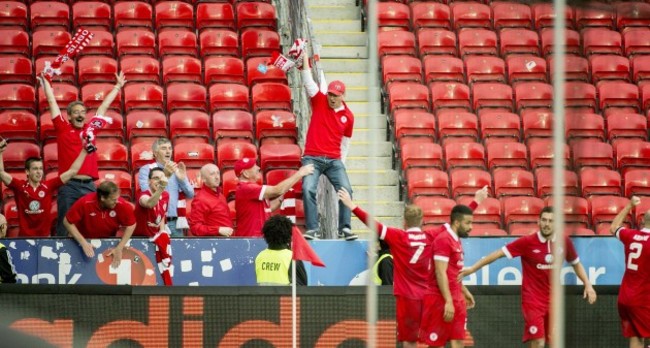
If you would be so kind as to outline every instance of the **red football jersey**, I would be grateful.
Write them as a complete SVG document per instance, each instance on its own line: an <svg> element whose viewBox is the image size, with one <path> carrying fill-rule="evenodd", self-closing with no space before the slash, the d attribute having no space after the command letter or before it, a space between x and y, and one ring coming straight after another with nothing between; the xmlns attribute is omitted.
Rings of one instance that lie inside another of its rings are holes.
<svg viewBox="0 0 650 348"><path fill-rule="evenodd" d="M433 271L432 257L433 253L433 234L424 232L417 228L412 228L405 231L401 229L386 226L378 222L377 227L379 238L385 241L389 245L390 251L393 257L394 267L394 295L405 297L411 299L422 299L428 291L430 285L429 280ZM358 207L352 211L362 222L367 223L368 219L367 213Z"/></svg>
<svg viewBox="0 0 650 348"><path fill-rule="evenodd" d="M80 135L83 129L76 129L60 115L52 120L55 131L56 129L58 160L59 164L58 169L59 173L63 173L67 171L78 156L82 148L82 141ZM97 151L87 155L77 175L86 175L98 180Z"/></svg>
<svg viewBox="0 0 650 348"><path fill-rule="evenodd" d="M550 240L546 240L539 232L529 235L523 236L504 246L502 249L506 256L511 259L520 256L521 258L523 277L522 284L522 303L547 308L550 303L550 280L553 261L553 244L555 236ZM570 238L565 237L565 260L572 265L578 264L579 259L573 243Z"/></svg>
<svg viewBox="0 0 650 348"><path fill-rule="evenodd" d="M255 183L245 182L239 182L237 188L235 195L235 204L237 223L236 230L233 236L242 237L262 237L262 227L270 215L271 211L270 204L268 200L264 198L264 191L266 187Z"/></svg>
<svg viewBox="0 0 650 348"><path fill-rule="evenodd" d="M168 192L164 191L161 196L156 206L152 208L146 208L140 205L140 199L143 195L152 196L150 189L139 194L135 203L135 209L134 211L137 224L133 235L140 236L152 237L160 231L159 223L165 218L169 200L169 196Z"/></svg>
<svg viewBox="0 0 650 348"><path fill-rule="evenodd" d="M455 301L464 299L462 292L462 283L456 280L464 265L464 254L462 244L458 235L451 230L449 224L444 224L440 229L434 232L435 238L433 244L434 253L433 257L434 261L443 261L448 263L447 272L446 272L448 280L450 293ZM432 293L441 296L443 295L439 289L434 270L432 277Z"/></svg>
<svg viewBox="0 0 650 348"><path fill-rule="evenodd" d="M650 301L650 229L645 229L638 230L621 228L616 231L617 238L623 243L625 250L625 260L626 266L619 292L618 302L631 306L647 305Z"/></svg>
<svg viewBox="0 0 650 348"><path fill-rule="evenodd" d="M16 201L19 219L19 237L45 237L50 236L50 229L52 221L50 218L50 212L52 205L53 194L63 183L60 178L58 177L42 182L35 190L27 181L13 178L8 186L13 190Z"/></svg>
<svg viewBox="0 0 650 348"><path fill-rule="evenodd" d="M82 197L71 207L66 216L69 222L75 225L85 238L102 238L115 237L116 233L121 226L130 226L136 223L133 208L130 203L120 197L114 209L102 209L99 204L97 193L93 192Z"/></svg>
<svg viewBox="0 0 650 348"><path fill-rule="evenodd" d="M343 103L343 109L338 111L331 109L328 104L327 97L324 93L319 92L311 98L312 111L312 115L305 142L304 155L311 156L321 156L333 159L341 159L341 143L343 137L352 138L354 120L354 116L345 103Z"/></svg>

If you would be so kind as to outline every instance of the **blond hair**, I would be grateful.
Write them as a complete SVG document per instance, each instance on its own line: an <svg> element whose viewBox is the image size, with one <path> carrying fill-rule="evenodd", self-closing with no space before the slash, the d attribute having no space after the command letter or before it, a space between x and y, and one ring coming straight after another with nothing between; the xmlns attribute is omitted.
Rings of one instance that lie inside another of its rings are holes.
<svg viewBox="0 0 650 348"><path fill-rule="evenodd" d="M404 218L405 224L407 228L418 227L422 226L423 212L421 208L415 205L406 205L404 211Z"/></svg>

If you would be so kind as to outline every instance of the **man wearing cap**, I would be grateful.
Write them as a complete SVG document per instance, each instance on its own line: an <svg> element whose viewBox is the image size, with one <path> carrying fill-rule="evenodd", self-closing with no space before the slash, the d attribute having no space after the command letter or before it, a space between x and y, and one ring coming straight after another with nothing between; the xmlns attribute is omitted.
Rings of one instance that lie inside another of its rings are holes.
<svg viewBox="0 0 650 348"><path fill-rule="evenodd" d="M316 198L319 178L321 174L325 175L338 192L342 187L352 196L352 190L344 163L353 129L354 115L344 102L345 86L343 82L336 80L327 85L323 73L320 77L321 86L319 87L315 82L310 71L308 55L304 53L302 75L303 83L311 99L312 115L306 138L302 164L314 164L314 173L303 178L303 199L307 231L305 235L305 239L316 239L320 237ZM338 236L347 240L354 240L358 237L351 232L351 212L345 205L339 202Z"/></svg>
<svg viewBox="0 0 650 348"><path fill-rule="evenodd" d="M237 226L233 236L240 237L263 237L262 232L262 228L265 222L269 217L271 212L279 208L282 201L282 195L289 191L296 183L304 177L314 172L314 164L309 164L303 165L298 171L288 178L274 186L264 185L257 184L261 181L260 167L256 163L256 159L250 158L242 158L235 163L235 174L239 180L235 194L235 205Z"/></svg>

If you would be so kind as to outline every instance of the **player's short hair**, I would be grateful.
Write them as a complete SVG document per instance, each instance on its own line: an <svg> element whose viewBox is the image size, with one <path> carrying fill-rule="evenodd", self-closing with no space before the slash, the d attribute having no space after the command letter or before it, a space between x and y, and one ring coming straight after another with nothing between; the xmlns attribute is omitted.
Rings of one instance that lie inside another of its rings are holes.
<svg viewBox="0 0 650 348"><path fill-rule="evenodd" d="M148 179L152 179L154 173L159 171L164 173L164 170L162 168L156 167L151 169L148 175Z"/></svg>
<svg viewBox="0 0 650 348"><path fill-rule="evenodd" d="M159 146L166 144L171 144L171 142L169 139L162 137L160 137L155 140L152 145L152 149L154 153L158 150Z"/></svg>
<svg viewBox="0 0 650 348"><path fill-rule="evenodd" d="M32 163L37 162L43 162L43 160L39 157L29 157L25 162L25 169L28 170L31 168Z"/></svg>
<svg viewBox="0 0 650 348"><path fill-rule="evenodd" d="M291 241L293 224L290 219L282 215L274 215L265 222L262 228L262 233L264 238L270 249L279 249L287 247Z"/></svg>
<svg viewBox="0 0 650 348"><path fill-rule="evenodd" d="M120 192L118 186L113 182L108 180L104 180L97 188L97 193L99 198L105 198L116 192Z"/></svg>
<svg viewBox="0 0 650 348"><path fill-rule="evenodd" d="M452 208L450 219L451 223L455 223L454 222L463 220L464 216L469 215L473 215L473 211L467 206L466 205L458 204Z"/></svg>
<svg viewBox="0 0 650 348"><path fill-rule="evenodd" d="M553 213L553 207L549 206L545 206L540 212L539 217L541 218L542 215L546 213Z"/></svg>
<svg viewBox="0 0 650 348"><path fill-rule="evenodd" d="M422 225L423 211L419 206L415 205L406 205L404 211L404 219L406 227L410 228L413 227L419 227Z"/></svg>
<svg viewBox="0 0 650 348"><path fill-rule="evenodd" d="M69 103L66 108L67 114L70 115L72 114L72 108L75 106L79 105L83 106L87 111L87 107L85 105L82 101L77 100Z"/></svg>

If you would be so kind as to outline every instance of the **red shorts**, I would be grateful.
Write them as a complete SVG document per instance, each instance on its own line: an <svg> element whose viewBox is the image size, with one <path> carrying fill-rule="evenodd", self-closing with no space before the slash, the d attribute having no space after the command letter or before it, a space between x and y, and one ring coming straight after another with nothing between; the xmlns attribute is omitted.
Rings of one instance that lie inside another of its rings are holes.
<svg viewBox="0 0 650 348"><path fill-rule="evenodd" d="M451 340L463 340L465 337L465 332L467 317L467 312L465 300L463 299L454 302L455 313L451 322L445 322L443 318L445 301L443 297L436 295L427 295L424 300L424 306L422 320L422 325L420 331L420 342L424 343L430 346L443 346Z"/></svg>
<svg viewBox="0 0 650 348"><path fill-rule="evenodd" d="M631 306L618 303L618 310L621 321L623 336L627 338L633 337L650 338L650 306Z"/></svg>
<svg viewBox="0 0 650 348"><path fill-rule="evenodd" d="M401 342L417 342L422 315L423 301L421 300L411 299L400 296L396 296L396 308L397 330L397 339Z"/></svg>
<svg viewBox="0 0 650 348"><path fill-rule="evenodd" d="M526 342L530 340L544 338L546 342L550 342L549 321L550 311L546 308L540 308L532 305L528 306L524 305L522 309L525 325L525 330L523 338L523 342Z"/></svg>

